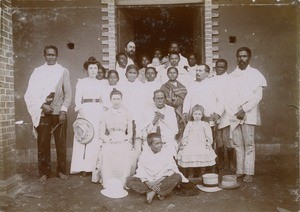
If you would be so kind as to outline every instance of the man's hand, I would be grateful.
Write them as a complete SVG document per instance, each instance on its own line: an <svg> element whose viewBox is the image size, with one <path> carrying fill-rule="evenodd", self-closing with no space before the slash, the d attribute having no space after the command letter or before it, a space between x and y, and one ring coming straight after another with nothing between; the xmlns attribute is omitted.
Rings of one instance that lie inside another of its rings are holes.
<svg viewBox="0 0 300 212"><path fill-rule="evenodd" d="M153 121L152 120L153 125L157 124L160 119L164 119L165 117L166 116L158 111L155 111L155 115Z"/></svg>
<svg viewBox="0 0 300 212"><path fill-rule="evenodd" d="M84 115L83 109L82 108L78 110L80 111L78 112L79 114L80 119L81 118L85 118Z"/></svg>
<svg viewBox="0 0 300 212"><path fill-rule="evenodd" d="M59 122L62 127L65 123L67 118L67 113L64 111L60 111L59 118Z"/></svg>
<svg viewBox="0 0 300 212"><path fill-rule="evenodd" d="M242 107L235 115L236 115L237 119L242 120L243 120L245 116L245 112Z"/></svg>
<svg viewBox="0 0 300 212"><path fill-rule="evenodd" d="M188 114L187 113L183 113L182 116L184 122L187 123L188 121Z"/></svg>
<svg viewBox="0 0 300 212"><path fill-rule="evenodd" d="M165 117L166 116L158 111L154 112L157 114L160 119L164 119Z"/></svg>
<svg viewBox="0 0 300 212"><path fill-rule="evenodd" d="M146 181L145 184L152 190L157 193L158 191L159 193L160 189L161 183L156 181L150 182Z"/></svg>
<svg viewBox="0 0 300 212"><path fill-rule="evenodd" d="M159 119L159 115L155 112L154 118L152 122L153 125L156 125L158 123Z"/></svg>
<svg viewBox="0 0 300 212"><path fill-rule="evenodd" d="M45 114L51 114L53 112L53 108L51 106L44 103L41 108Z"/></svg>
<svg viewBox="0 0 300 212"><path fill-rule="evenodd" d="M218 114L216 113L213 113L212 116L213 121L216 122L222 117Z"/></svg>
<svg viewBox="0 0 300 212"><path fill-rule="evenodd" d="M159 183L157 184L151 185L151 187L149 187L150 189L157 193L161 191L160 190L161 183Z"/></svg>

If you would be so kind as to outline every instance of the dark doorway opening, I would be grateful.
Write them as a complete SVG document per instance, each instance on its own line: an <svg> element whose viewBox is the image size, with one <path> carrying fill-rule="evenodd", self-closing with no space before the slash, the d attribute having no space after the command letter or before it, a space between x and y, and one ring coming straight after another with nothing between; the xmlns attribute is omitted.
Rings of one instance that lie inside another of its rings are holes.
<svg viewBox="0 0 300 212"><path fill-rule="evenodd" d="M185 56L191 52L197 53L199 57L199 62L203 62L203 6L200 4L188 4L186 5L175 5L161 6L163 5L142 7L132 6L122 7L117 9L118 19L118 51L123 51L125 44L128 40L134 40L137 45L137 55L146 54L152 57L153 50L156 48L162 49L163 53L167 54L170 41L176 41L180 43L181 49L181 53Z"/></svg>

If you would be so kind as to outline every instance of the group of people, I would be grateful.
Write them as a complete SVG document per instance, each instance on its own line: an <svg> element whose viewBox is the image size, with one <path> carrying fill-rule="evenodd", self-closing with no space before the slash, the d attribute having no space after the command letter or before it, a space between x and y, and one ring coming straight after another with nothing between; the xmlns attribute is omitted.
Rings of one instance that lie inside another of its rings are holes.
<svg viewBox="0 0 300 212"><path fill-rule="evenodd" d="M224 168L224 152L228 153L228 166L239 177L243 177L244 182L252 182L254 174L255 151L254 134L254 125L260 125L259 103L262 98L263 88L267 85L264 76L256 69L250 67L251 50L245 46L236 51L237 68L228 75L227 70L227 61L223 59L216 60L215 73L207 64L197 64L197 54L191 53L186 59L180 52L179 44L175 42L170 43L168 54L164 57L160 49L155 49L152 58L142 54L139 62L135 58L136 44L129 40L123 51L116 55L116 68L107 72L94 57L90 57L83 65L88 77L77 81L75 96L75 110L78 114L77 118L82 118L91 123L94 129L94 135L91 141L84 145L74 140L70 174L92 172L92 182L101 182L104 188L108 187L114 179L122 185L143 194L147 194L147 201L151 202L154 196L163 199L180 182L188 182L186 178L199 177L206 171L213 172ZM68 70L57 63L58 49L50 44L44 50L45 64L35 69L32 74L24 97L37 135L40 181L45 183L51 174L50 157L50 144L51 134L54 135L57 152L57 176L62 179L67 179L66 170L66 138L67 110L71 102L71 88Z"/></svg>

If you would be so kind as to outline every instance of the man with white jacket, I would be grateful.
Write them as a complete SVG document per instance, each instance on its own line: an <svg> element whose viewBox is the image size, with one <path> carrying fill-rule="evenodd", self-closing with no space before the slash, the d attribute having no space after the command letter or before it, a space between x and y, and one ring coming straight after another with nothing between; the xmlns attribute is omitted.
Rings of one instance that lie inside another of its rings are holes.
<svg viewBox="0 0 300 212"><path fill-rule="evenodd" d="M254 131L255 125L260 125L261 123L259 109L259 103L262 98L263 88L267 86L266 78L256 69L252 68L249 64L251 57L251 50L245 46L238 49L236 54L238 66L229 76L228 85L226 91L226 112L230 118L230 134L235 145L237 164L236 176L240 177L244 176L244 182L252 182L254 174L255 154L255 145L254 140L255 136Z"/></svg>

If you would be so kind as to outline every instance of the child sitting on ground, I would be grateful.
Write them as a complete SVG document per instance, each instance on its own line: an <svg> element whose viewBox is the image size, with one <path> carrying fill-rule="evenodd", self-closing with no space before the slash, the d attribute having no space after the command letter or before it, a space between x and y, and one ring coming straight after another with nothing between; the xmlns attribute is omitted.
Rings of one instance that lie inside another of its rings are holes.
<svg viewBox="0 0 300 212"><path fill-rule="evenodd" d="M176 186L181 182L188 182L188 180L180 173L173 157L170 153L162 149L163 145L160 134L154 133L150 133L147 137L147 141L149 148L146 148L143 150L138 163L138 167L134 176L128 178L126 183L127 187L140 194L146 194L147 203L151 203L154 197L157 196L161 200L163 200L165 196L169 195Z"/></svg>
<svg viewBox="0 0 300 212"><path fill-rule="evenodd" d="M204 171L204 167L214 166L216 163L215 161L216 155L212 147L213 140L212 136L212 132L209 123L202 120L204 112L204 108L199 105L195 105L192 109L190 113L191 121L188 122L184 131L182 140L179 148L178 157L178 165L183 168L187 168L185 171L188 178L196 177L194 173L195 168L201 167L202 175Z"/></svg>

